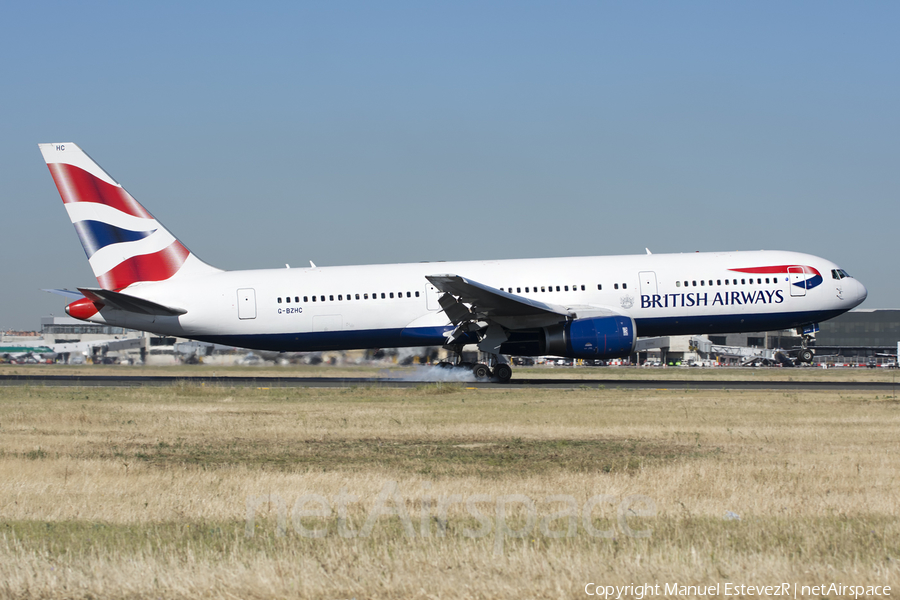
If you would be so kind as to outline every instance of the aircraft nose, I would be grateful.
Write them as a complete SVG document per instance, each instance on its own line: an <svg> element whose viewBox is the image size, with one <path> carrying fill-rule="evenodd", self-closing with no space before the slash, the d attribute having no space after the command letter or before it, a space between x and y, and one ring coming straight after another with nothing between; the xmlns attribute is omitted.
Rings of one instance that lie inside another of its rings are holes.
<svg viewBox="0 0 900 600"><path fill-rule="evenodd" d="M857 286L857 304L861 304L867 297L868 292L866 287L862 283L855 279Z"/></svg>

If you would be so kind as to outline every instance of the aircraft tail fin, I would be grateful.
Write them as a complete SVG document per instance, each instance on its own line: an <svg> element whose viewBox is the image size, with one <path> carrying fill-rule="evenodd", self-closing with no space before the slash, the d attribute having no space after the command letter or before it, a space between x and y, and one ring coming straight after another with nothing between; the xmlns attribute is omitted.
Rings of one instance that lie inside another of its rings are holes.
<svg viewBox="0 0 900 600"><path fill-rule="evenodd" d="M101 288L119 291L139 282L151 282L212 273L220 271L203 262L194 255L121 186L74 143L48 143L39 146Z"/></svg>

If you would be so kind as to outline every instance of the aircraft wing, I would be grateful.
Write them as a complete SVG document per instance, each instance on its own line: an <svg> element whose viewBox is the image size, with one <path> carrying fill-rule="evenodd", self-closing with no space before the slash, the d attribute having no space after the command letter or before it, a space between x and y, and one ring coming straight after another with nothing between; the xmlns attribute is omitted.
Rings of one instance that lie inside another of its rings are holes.
<svg viewBox="0 0 900 600"><path fill-rule="evenodd" d="M587 305L565 306L543 302L506 292L455 274L442 274L425 276L442 294L438 299L439 305L457 329L448 334L446 346L463 343L468 334L476 334L479 340L479 349L485 352L496 352L512 331L524 329L553 326L577 318L604 316L621 314L607 308Z"/></svg>
<svg viewBox="0 0 900 600"><path fill-rule="evenodd" d="M565 307L515 295L453 274L425 276L438 290L455 297L461 302L471 304L476 313L484 316L500 317L549 316L555 323L572 315L570 311Z"/></svg>
<svg viewBox="0 0 900 600"><path fill-rule="evenodd" d="M124 311L142 314L168 316L177 316L187 313L185 309L164 306L157 303L133 296L109 290L98 288L78 288L79 292L92 301L99 302Z"/></svg>

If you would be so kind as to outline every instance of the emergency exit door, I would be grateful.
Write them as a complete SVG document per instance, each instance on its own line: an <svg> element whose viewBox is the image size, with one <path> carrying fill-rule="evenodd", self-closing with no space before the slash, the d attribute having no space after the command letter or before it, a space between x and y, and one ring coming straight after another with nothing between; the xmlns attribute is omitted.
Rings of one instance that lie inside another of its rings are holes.
<svg viewBox="0 0 900 600"><path fill-rule="evenodd" d="M654 295L658 293L657 281L655 272L639 272L641 295Z"/></svg>
<svg viewBox="0 0 900 600"><path fill-rule="evenodd" d="M239 319L245 320L248 319L255 319L257 315L255 290L251 288L246 288L237 290L238 310Z"/></svg>

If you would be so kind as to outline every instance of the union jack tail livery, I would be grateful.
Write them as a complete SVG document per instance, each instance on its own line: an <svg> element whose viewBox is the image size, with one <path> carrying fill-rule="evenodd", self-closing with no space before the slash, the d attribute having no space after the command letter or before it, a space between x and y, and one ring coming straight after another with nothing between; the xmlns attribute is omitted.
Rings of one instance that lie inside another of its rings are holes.
<svg viewBox="0 0 900 600"><path fill-rule="evenodd" d="M39 145L101 289L119 291L138 283L162 281L218 271L198 259L121 186L74 143L52 143Z"/></svg>

